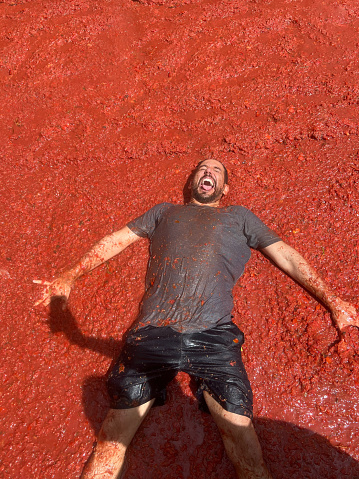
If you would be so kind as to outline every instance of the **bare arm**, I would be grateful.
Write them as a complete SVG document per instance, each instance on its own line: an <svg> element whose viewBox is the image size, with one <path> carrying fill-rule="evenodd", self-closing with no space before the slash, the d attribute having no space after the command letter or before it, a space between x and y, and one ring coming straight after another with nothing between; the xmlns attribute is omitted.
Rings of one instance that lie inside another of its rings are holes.
<svg viewBox="0 0 359 479"><path fill-rule="evenodd" d="M351 325L359 327L359 319L355 307L349 303L342 300L338 297L320 277L311 265L293 248L281 241L260 250L267 256L282 270L313 294L328 307L331 312L333 319L341 330L347 326Z"/></svg>
<svg viewBox="0 0 359 479"><path fill-rule="evenodd" d="M49 305L52 296L61 296L67 298L76 280L81 276L97 267L122 251L128 246L140 238L126 226L118 231L104 237L89 250L74 267L66 271L52 282L40 281L34 280L35 283L44 284L46 288L41 298L35 304L35 306L40 304Z"/></svg>

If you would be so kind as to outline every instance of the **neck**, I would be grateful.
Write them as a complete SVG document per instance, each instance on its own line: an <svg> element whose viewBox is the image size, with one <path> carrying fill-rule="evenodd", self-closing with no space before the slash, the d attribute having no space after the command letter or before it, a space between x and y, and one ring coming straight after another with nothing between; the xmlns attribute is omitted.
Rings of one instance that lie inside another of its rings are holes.
<svg viewBox="0 0 359 479"><path fill-rule="evenodd" d="M218 208L220 205L220 199L217 200L213 202L209 203L202 203L192 197L189 203L192 204L194 204L198 206L208 206Z"/></svg>

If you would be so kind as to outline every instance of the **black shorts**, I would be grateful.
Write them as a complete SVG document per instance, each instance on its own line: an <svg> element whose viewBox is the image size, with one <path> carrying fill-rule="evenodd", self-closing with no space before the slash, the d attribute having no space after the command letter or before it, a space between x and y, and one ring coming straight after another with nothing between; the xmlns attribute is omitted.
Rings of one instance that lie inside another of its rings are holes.
<svg viewBox="0 0 359 479"><path fill-rule="evenodd" d="M206 390L222 407L228 411L252 418L253 395L250 385L241 357L241 347L244 341L244 335L234 323L228 323L214 328L192 333L180 333L169 327L158 327L148 326L128 334L124 347L116 363L111 370L107 382L107 386L111 401L111 408L118 409L134 408L155 398L154 406L164 404L166 396L166 386L176 375L180 371L186 372L196 381L197 389L197 397L203 410L207 410L202 391Z"/></svg>

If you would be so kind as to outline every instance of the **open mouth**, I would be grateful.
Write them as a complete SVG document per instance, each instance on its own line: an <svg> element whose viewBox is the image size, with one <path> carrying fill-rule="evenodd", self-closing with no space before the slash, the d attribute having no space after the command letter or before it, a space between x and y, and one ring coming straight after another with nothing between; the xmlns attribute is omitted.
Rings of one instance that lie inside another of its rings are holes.
<svg viewBox="0 0 359 479"><path fill-rule="evenodd" d="M214 181L213 179L209 177L204 177L206 178L201 179L199 186L205 191L209 191L213 189L215 185Z"/></svg>

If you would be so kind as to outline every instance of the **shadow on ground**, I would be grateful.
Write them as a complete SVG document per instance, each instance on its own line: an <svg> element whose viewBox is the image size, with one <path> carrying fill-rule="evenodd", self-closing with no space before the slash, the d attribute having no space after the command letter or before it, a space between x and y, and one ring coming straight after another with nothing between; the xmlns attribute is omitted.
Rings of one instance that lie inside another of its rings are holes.
<svg viewBox="0 0 359 479"><path fill-rule="evenodd" d="M199 412L194 398L183 393L180 382L175 379L168 387L168 401L165 406L153 409L135 437L128 453L128 468L124 479L216 479L223 475L228 479L235 478L234 470L224 454L220 436L209 415ZM254 422L263 450L264 457L275 479L359 479L359 463L341 449L332 446L327 439L313 432L290 423L262 418L255 418ZM114 362L122 346L122 341L90 337L83 334L79 329L75 319L61 298L54 298L50 304L49 327L53 333L63 332L71 343L96 352L108 357ZM82 386L84 411L96 435L107 412L109 405L106 389L106 377L92 376L86 378ZM192 448L188 442L192 439L196 443ZM188 381L189 390L193 385ZM193 430L198 431L193 436Z"/></svg>

